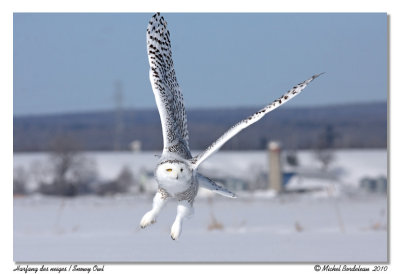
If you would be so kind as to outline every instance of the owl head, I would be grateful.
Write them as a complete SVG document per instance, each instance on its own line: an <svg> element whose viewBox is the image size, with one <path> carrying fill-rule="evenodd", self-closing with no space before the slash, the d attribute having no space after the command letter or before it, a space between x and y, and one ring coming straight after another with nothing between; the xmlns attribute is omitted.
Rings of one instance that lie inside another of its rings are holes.
<svg viewBox="0 0 400 274"><path fill-rule="evenodd" d="M176 180L189 181L192 177L192 170L186 162L178 160L165 160L167 161L163 161L157 166L155 174L157 179L162 180Z"/></svg>

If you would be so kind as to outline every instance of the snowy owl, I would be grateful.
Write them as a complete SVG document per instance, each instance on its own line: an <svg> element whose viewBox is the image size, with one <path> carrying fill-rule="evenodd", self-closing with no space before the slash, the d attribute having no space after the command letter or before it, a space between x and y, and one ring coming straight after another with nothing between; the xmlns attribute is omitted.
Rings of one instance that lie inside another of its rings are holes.
<svg viewBox="0 0 400 274"><path fill-rule="evenodd" d="M232 198L236 198L235 194L214 182L209 178L198 173L197 169L201 163L239 132L250 125L261 119L264 115L285 103L301 92L310 82L321 74L315 75L309 79L295 86L282 96L252 115L234 125L200 154L192 158L189 146L189 139L186 114L182 96L175 73L171 49L170 36L165 19L158 13L155 13L149 22L147 30L147 46L150 69L150 80L161 120L163 139L163 151L155 169L155 179L158 184L158 190L153 199L152 209L143 216L140 223L142 229L155 222L160 211L169 199L176 199L178 203L176 218L171 228L170 236L174 241L181 235L183 219L193 214L193 203L200 186L221 195Z"/></svg>

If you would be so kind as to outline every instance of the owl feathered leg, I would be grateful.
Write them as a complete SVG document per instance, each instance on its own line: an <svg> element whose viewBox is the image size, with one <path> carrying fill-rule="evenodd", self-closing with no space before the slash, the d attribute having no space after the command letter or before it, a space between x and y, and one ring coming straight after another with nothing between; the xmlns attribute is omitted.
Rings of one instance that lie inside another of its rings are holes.
<svg viewBox="0 0 400 274"><path fill-rule="evenodd" d="M152 210L148 211L142 218L140 224L141 228L144 228L156 222L156 219L159 213L163 206L167 203L168 197L165 197L159 190L154 197L153 200L153 205Z"/></svg>
<svg viewBox="0 0 400 274"><path fill-rule="evenodd" d="M182 227L183 219L186 218L190 217L194 212L194 210L192 204L185 200L178 202L177 211L177 213L176 218L171 228L171 238L174 240L178 239L182 231Z"/></svg>

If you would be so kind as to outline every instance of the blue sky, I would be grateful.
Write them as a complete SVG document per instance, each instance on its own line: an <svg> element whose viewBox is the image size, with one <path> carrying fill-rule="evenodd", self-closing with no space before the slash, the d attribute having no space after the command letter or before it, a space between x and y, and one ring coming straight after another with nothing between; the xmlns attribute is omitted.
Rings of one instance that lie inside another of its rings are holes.
<svg viewBox="0 0 400 274"><path fill-rule="evenodd" d="M170 31L175 67L187 108L252 106L258 108L274 100L294 85L316 73L327 72L311 84L301 96L296 97L288 106L304 106L379 101L387 101L387 16L383 13L233 13L164 13ZM28 13L15 13L14 21L13 113L17 115L101 110L114 108L114 88L116 80L122 82L124 95L124 108L156 108L148 76L149 65L147 61L145 31L151 14L145 13L108 14Z"/></svg>

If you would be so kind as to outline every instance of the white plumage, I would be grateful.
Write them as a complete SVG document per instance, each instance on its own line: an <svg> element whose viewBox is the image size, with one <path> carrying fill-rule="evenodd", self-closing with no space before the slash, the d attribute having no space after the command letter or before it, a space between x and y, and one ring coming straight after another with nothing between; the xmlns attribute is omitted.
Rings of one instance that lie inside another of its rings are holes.
<svg viewBox="0 0 400 274"><path fill-rule="evenodd" d="M178 199L177 216L171 228L171 237L175 240L181 235L183 219L193 213L193 204L199 186L210 190L221 195L232 198L236 198L235 194L217 184L207 177L197 173L198 166L212 154L240 131L259 120L266 114L280 106L300 93L309 83L321 74L318 74L295 86L282 96L270 104L233 126L214 142L203 152L193 158L189 148L189 139L186 114L181 91L177 81L172 56L170 37L166 22L160 14L156 12L150 20L147 30L147 46L150 69L150 80L161 120L163 137L163 152L158 162L155 172L155 178L158 184L158 191L154 197L152 209L144 215L140 223L142 228L154 223L161 209L170 198Z"/></svg>

